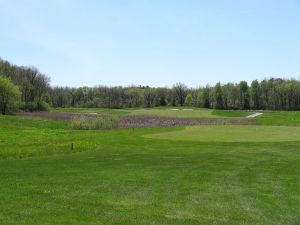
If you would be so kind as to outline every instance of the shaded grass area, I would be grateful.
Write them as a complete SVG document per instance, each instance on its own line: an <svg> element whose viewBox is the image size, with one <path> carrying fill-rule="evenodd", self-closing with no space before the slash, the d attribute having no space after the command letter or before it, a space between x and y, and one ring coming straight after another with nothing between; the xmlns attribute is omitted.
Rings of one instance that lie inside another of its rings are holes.
<svg viewBox="0 0 300 225"><path fill-rule="evenodd" d="M145 137L173 140L199 141L202 142L266 142L271 142L294 141L300 141L300 127L276 126L254 126L232 125L215 126L211 125L206 125L202 126L193 126L184 128L184 130L167 132L163 133L153 134L148 135Z"/></svg>
<svg viewBox="0 0 300 225"><path fill-rule="evenodd" d="M151 128L102 131L77 131L65 129L69 126L64 122L8 116L0 116L0 181L0 224L40 224L126 224L179 224L262 224L288 224L295 225L299 223L300 199L300 142L255 143L197 142L186 141L150 139L142 136L161 132L182 131L184 128ZM70 142L74 142L74 150L70 149ZM24 159L15 159L21 156Z"/></svg>

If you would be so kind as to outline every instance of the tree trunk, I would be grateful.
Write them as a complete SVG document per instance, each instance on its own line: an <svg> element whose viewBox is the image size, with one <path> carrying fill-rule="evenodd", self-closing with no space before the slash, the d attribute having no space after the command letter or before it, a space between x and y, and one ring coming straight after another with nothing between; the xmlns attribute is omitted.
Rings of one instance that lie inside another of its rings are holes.
<svg viewBox="0 0 300 225"><path fill-rule="evenodd" d="M5 115L6 113L7 104L5 103L4 102L2 109L2 114Z"/></svg>

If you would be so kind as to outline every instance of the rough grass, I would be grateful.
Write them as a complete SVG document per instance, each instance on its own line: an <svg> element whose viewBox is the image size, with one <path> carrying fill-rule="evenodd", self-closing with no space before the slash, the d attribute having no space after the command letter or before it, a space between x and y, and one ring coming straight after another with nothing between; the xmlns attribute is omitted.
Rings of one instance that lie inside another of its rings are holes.
<svg viewBox="0 0 300 225"><path fill-rule="evenodd" d="M70 128L76 130L96 130L109 129L118 128L119 126L119 120L117 117L108 115L96 116L91 116L83 114L84 115L78 115L73 118L70 122Z"/></svg>
<svg viewBox="0 0 300 225"><path fill-rule="evenodd" d="M76 112L78 113L83 112L88 113L111 114L120 116L125 115L149 115L170 117L189 118L244 118L253 113L257 112L261 112L264 114L256 118L250 119L264 125L272 125L295 126L300 126L300 112L278 111L264 111L260 110L256 111L228 110L215 110L211 109L189 108L194 110L190 111L182 110L183 109L189 109L184 107L183 108L167 107L157 107L159 108L139 109L109 109L97 108L93 109L89 108L68 108L52 109L51 112ZM179 109L177 110L170 110L172 109Z"/></svg>
<svg viewBox="0 0 300 225"><path fill-rule="evenodd" d="M99 108L53 108L49 111L52 112L63 112L80 113L89 113L108 114L121 115L125 115L130 113L130 111L125 109L117 109Z"/></svg>
<svg viewBox="0 0 300 225"><path fill-rule="evenodd" d="M214 110L208 109L190 108L186 107L188 108L182 107L184 108L174 107L161 107L163 108L159 108L139 109L133 110L130 115L154 115L168 117L190 118L223 118L224 116L215 115L213 112L214 112Z"/></svg>
<svg viewBox="0 0 300 225"><path fill-rule="evenodd" d="M69 130L67 122L8 116L0 116L0 200L0 224L38 225L45 224L57 225L64 224L114 224L127 225L160 224L180 225L189 224L218 224L295 225L299 224L300 198L300 142L279 142L258 143L250 142L238 143L198 142L174 140L150 139L143 136L161 132L182 131L183 128L150 128L101 131L79 130ZM70 148L70 143L74 143L74 150Z"/></svg>
<svg viewBox="0 0 300 225"><path fill-rule="evenodd" d="M216 110L200 108L182 107L158 107L154 108L142 108L120 109L115 109L93 108L64 108L52 109L51 112L61 112L84 113L96 113L100 114L105 113L105 114L122 115L149 115L169 117L190 118L221 118L234 117L243 118L252 113L250 111L246 111L236 110L238 111L230 110Z"/></svg>
<svg viewBox="0 0 300 225"><path fill-rule="evenodd" d="M230 125L216 126L208 125L203 126L199 126L185 127L184 130L167 132L165 133L152 134L147 136L148 137L164 139L173 140L198 141L203 142L271 142L296 141L300 141L300 127L274 126L250 126Z"/></svg>

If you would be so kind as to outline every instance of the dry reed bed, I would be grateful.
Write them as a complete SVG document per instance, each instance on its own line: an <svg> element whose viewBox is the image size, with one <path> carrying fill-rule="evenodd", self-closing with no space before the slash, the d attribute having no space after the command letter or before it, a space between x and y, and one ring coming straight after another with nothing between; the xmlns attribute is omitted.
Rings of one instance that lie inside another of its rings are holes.
<svg viewBox="0 0 300 225"><path fill-rule="evenodd" d="M248 119L234 118L204 118L202 119L184 118L164 117L152 115L128 115L124 116L119 116L119 123L118 127L123 128L132 128L155 127L161 127L182 126L205 125L221 125L225 124L236 125L257 125L257 122ZM42 118L45 119L68 121L73 120L75 116L83 115L91 119L94 117L101 117L108 118L112 116L105 114L81 113L67 113L33 112L21 112L16 115Z"/></svg>

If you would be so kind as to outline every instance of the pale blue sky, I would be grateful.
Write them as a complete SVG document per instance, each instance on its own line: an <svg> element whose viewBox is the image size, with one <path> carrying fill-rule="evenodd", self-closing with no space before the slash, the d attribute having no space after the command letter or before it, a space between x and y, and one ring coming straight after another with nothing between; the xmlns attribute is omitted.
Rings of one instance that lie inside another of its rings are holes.
<svg viewBox="0 0 300 225"><path fill-rule="evenodd" d="M19 65L34 65L51 78L51 84L64 86L129 85L171 86L178 81L193 87L210 83L246 80L261 79L272 76L277 77L300 78L300 0L154 0L48 0L0 0L0 57Z"/></svg>

